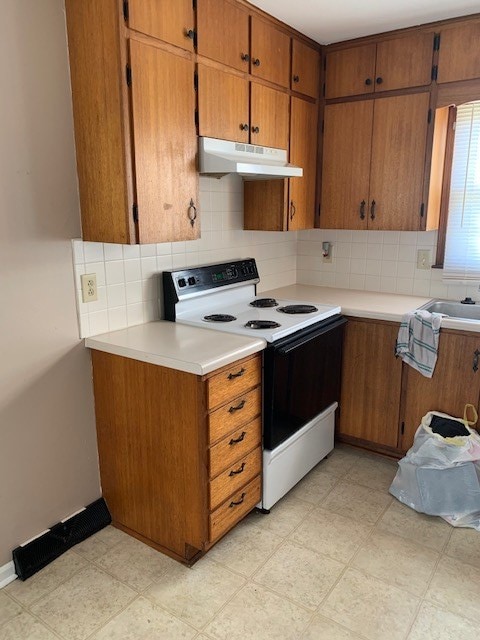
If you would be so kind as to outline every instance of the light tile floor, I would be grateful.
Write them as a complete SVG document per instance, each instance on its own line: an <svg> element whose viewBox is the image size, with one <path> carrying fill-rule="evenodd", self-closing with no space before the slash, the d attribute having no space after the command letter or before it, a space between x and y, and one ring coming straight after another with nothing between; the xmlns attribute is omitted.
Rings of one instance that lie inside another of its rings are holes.
<svg viewBox="0 0 480 640"><path fill-rule="evenodd" d="M442 520L418 514L392 498L387 491L396 471L395 463L342 446L320 464L266 516L253 512L190 570L110 526L80 544L26 582L15 581L0 592L0 640L194 640L451 640L477 640L480 636L480 533L470 529L454 529Z"/></svg>

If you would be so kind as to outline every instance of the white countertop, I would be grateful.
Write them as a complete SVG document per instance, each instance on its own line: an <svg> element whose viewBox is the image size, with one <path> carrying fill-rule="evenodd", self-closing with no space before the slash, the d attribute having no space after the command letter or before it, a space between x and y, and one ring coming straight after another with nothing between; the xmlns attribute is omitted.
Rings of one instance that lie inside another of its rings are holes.
<svg viewBox="0 0 480 640"><path fill-rule="evenodd" d="M262 339L224 333L213 330L192 327L167 321L156 321L87 338L85 342L86 347L145 362L200 375L204 375L247 356L265 349L266 341Z"/></svg>
<svg viewBox="0 0 480 640"><path fill-rule="evenodd" d="M268 296L281 298L285 297L315 303L331 304L342 307L342 314L349 316L400 322L403 315L428 303L433 298L406 295L326 287L311 285L296 284L267 291L262 291L262 296ZM446 329L455 329L474 332L480 332L480 322L476 321L451 318L443 318L440 326Z"/></svg>

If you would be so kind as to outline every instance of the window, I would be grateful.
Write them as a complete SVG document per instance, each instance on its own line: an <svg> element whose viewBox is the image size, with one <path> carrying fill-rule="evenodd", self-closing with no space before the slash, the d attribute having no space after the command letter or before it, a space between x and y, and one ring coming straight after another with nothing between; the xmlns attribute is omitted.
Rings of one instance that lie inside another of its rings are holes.
<svg viewBox="0 0 480 640"><path fill-rule="evenodd" d="M480 282L480 100L457 106L455 136L451 176L444 264L444 279L467 281L475 280Z"/></svg>

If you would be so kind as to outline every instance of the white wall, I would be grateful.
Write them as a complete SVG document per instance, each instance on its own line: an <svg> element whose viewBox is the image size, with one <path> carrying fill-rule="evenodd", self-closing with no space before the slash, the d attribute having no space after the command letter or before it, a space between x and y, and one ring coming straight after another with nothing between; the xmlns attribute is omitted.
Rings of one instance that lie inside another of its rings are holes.
<svg viewBox="0 0 480 640"><path fill-rule="evenodd" d="M80 234L64 16L62 0L3 0L0 30L0 75L2 82L0 105L0 296L0 566L11 561L11 550L20 543L39 533L100 495L89 356L78 338L71 260L71 238Z"/></svg>

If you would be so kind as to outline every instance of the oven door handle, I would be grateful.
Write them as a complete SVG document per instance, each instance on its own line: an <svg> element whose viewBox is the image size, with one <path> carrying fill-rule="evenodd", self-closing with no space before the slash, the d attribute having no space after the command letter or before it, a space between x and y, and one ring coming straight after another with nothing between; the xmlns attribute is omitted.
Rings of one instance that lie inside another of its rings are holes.
<svg viewBox="0 0 480 640"><path fill-rule="evenodd" d="M296 349L306 344L316 338L347 323L346 318L340 317L339 319L325 326L320 327L318 330L307 334L277 350L277 354L282 355L287 355Z"/></svg>

